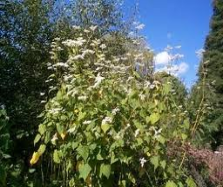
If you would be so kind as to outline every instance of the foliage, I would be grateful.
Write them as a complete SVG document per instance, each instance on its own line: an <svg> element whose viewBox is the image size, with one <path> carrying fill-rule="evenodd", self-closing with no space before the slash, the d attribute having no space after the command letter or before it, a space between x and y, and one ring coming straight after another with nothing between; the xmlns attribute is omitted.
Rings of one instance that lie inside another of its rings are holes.
<svg viewBox="0 0 223 187"><path fill-rule="evenodd" d="M12 181L16 180L16 186L24 182L28 178L29 172L29 152L33 150L32 140L40 121L37 117L44 109L44 103L41 102L46 95L49 83L45 82L48 77L51 73L47 68L47 64L50 60L49 50L53 37L69 38L71 27L74 21L81 25L85 24L83 20L79 19L83 13L81 10L85 11L83 7L79 9L76 4L71 2L54 0L50 1L46 0L26 0L22 1L18 0L0 0L0 26L0 43L1 47L0 52L0 102L5 104L9 118L9 129L12 141L11 151L13 152L12 163L13 177ZM109 1L101 1L101 3L95 1L94 3L100 3L96 10L86 7L88 14L93 14L97 13L97 18L89 16L92 20L106 19L106 29L97 33L100 37L105 30L108 34L111 28L115 25L117 29L115 34L124 37L118 30L118 23L120 19L116 15L118 14L117 7ZM103 10L103 15L99 13ZM69 10L69 13L63 10ZM117 45L119 43L115 40ZM72 17L74 19L68 19ZM104 16L103 18L99 16Z"/></svg>
<svg viewBox="0 0 223 187"><path fill-rule="evenodd" d="M223 103L222 97L223 91L222 79L223 71L222 66L223 62L222 57L223 51L222 42L223 36L222 32L223 24L222 20L223 16L223 2L220 0L214 0L213 3L213 8L214 12L212 18L210 26L211 28L210 32L206 39L205 46L205 50L202 62L201 61L199 72L199 80L197 84L193 89L192 98L193 102L196 103L198 98L202 98L202 86L205 90L205 96L204 101L207 108L208 109L203 116L203 135L200 137L204 138L211 135L211 137L207 141L211 144L214 149L218 146L223 143L222 138L222 131L223 115L222 117L223 111L223 107L222 103ZM202 82L206 76L204 86ZM199 105L195 105L195 107Z"/></svg>
<svg viewBox="0 0 223 187"><path fill-rule="evenodd" d="M94 34L97 28L92 26L84 32L79 32L82 28L74 27L77 31L73 38L63 41L58 38L52 43L51 60L51 67L56 72L51 75L49 79L58 79L61 84L49 91L56 90L56 95L47 102L45 111L41 115L44 120L40 125L34 143L40 145L37 151L32 154L31 164L37 163L39 159L48 164L53 164L50 168L54 168L49 175L49 181L57 181L57 185L72 186L117 186L183 186L186 182L186 171L179 168L180 160L176 158L169 158L167 154L169 141L185 142L188 137L190 125L187 116L183 109L174 103L174 98L171 92L172 83L161 83L156 80L148 80L137 73L131 59L138 55L132 56L127 53L117 57L108 55L109 48L105 40L97 38ZM67 56L61 60L61 53L66 54L67 51Z"/></svg>
<svg viewBox="0 0 223 187"><path fill-rule="evenodd" d="M6 112L1 105L0 114L0 164L1 162L0 169L0 185L2 186L6 186L6 180L8 167L7 161L10 157L10 155L8 155L9 149L10 137L8 128L7 123L8 119L6 113Z"/></svg>
<svg viewBox="0 0 223 187"><path fill-rule="evenodd" d="M174 95L176 104L180 106L181 104L182 106L182 107L186 108L185 104L186 104L187 95L187 91L183 83L178 78L173 75L169 74L165 72L158 72L154 74L155 78L161 82L165 84L170 83L171 83L173 88L172 87L171 93Z"/></svg>

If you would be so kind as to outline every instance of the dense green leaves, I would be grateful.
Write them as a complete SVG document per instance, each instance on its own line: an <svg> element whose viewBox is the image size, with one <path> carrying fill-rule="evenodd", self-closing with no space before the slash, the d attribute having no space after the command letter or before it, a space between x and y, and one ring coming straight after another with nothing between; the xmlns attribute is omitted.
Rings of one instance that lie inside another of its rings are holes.
<svg viewBox="0 0 223 187"><path fill-rule="evenodd" d="M147 186L153 184L153 186L158 186L167 182L168 176L177 181L184 181L184 174L178 167L180 160L177 158L174 160L168 156L168 141L171 139L177 139L179 143L183 143L187 139L190 126L183 121L189 121L187 115L183 114L182 108L177 106L175 102L175 98L171 92L173 86L171 82L167 83L162 83L157 80L150 80L145 77L142 78L132 67L131 58L124 53L121 59L126 59L117 64L116 62L119 57L107 55L106 51L109 49L105 40L96 38L90 27L85 34L78 34L71 39L63 41L58 40L51 54L54 56L61 52L56 50L59 46L68 52L67 58L62 64L58 58L54 63L58 64L56 71L59 71L60 66L66 67L57 78L62 82L58 87L58 92L46 105L43 123L39 125L39 131L41 138L37 135L37 140L40 138L44 143L51 135L51 140L47 144L48 155L46 154L47 162L53 154L53 161L61 167L69 165L75 165L66 169L69 173L66 180L71 180L82 185L88 184L92 182L96 185L106 186L114 183L126 186L138 183ZM84 50L87 55L80 57ZM85 40L89 35L91 36L91 40ZM74 28L79 31L82 28ZM166 119L171 117L171 121Z"/></svg>

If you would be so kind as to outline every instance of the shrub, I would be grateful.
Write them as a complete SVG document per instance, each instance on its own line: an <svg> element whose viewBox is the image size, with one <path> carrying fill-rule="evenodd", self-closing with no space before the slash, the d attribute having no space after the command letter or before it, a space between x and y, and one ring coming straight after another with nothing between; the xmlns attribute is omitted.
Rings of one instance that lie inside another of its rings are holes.
<svg viewBox="0 0 223 187"><path fill-rule="evenodd" d="M49 68L56 71L47 81L57 80L60 84L56 87L51 87L50 92L56 92L55 96L48 100L44 111L41 115L43 123L39 125L38 133L35 138L34 144L40 143L39 149L34 153L30 162L34 166L40 159L48 165L45 175L49 174L50 181L58 181L55 185L72 186L177 186L183 186L187 183L193 186L193 179L187 177L185 170L180 168L180 159L168 157L168 141L178 141L179 145L184 143L188 137L189 131L189 122L186 111L176 104L174 100L172 86L170 82L164 84L140 75L136 70L134 63L129 63L140 57L140 53L136 54L127 53L120 56L110 56L108 47L105 40L94 37L95 26L85 30L75 27L77 31L73 38L62 42L58 37L52 45L52 62Z"/></svg>

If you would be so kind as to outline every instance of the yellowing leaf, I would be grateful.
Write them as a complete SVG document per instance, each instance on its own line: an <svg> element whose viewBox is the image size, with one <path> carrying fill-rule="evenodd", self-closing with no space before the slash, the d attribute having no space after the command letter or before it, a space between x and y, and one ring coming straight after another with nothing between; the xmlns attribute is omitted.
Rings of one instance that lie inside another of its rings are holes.
<svg viewBox="0 0 223 187"><path fill-rule="evenodd" d="M155 124L158 120L159 122L160 116L160 114L158 113L154 113L152 114L151 114L149 118L152 125L153 124Z"/></svg>
<svg viewBox="0 0 223 187"><path fill-rule="evenodd" d="M155 99L154 102L155 102L155 106L159 105L158 104L158 100Z"/></svg>
<svg viewBox="0 0 223 187"><path fill-rule="evenodd" d="M103 97L102 96L102 91L101 89L98 93L99 98Z"/></svg>
<svg viewBox="0 0 223 187"><path fill-rule="evenodd" d="M92 182L90 174L89 174L86 180L87 185L90 186L92 185Z"/></svg>
<svg viewBox="0 0 223 187"><path fill-rule="evenodd" d="M63 141L65 139L66 135L66 133L61 133L60 135Z"/></svg>
<svg viewBox="0 0 223 187"><path fill-rule="evenodd" d="M30 164L33 165L37 163L39 159L40 155L38 152L34 152L30 161Z"/></svg>
<svg viewBox="0 0 223 187"><path fill-rule="evenodd" d="M106 123L107 124L103 124L102 123L101 128L105 134L110 128L110 125Z"/></svg>

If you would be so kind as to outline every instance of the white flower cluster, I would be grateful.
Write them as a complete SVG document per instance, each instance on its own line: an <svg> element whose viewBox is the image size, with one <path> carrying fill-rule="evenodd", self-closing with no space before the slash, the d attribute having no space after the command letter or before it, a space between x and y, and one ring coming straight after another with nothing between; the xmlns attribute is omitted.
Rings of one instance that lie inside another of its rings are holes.
<svg viewBox="0 0 223 187"><path fill-rule="evenodd" d="M105 117L102 121L102 125L104 125L108 123L112 123L112 121L113 121L111 117Z"/></svg>
<svg viewBox="0 0 223 187"><path fill-rule="evenodd" d="M78 47L83 46L83 45L86 41L87 40L83 39L83 37L79 37L75 40L73 40L69 39L65 41L62 42L62 44L66 45L64 46L73 47Z"/></svg>

